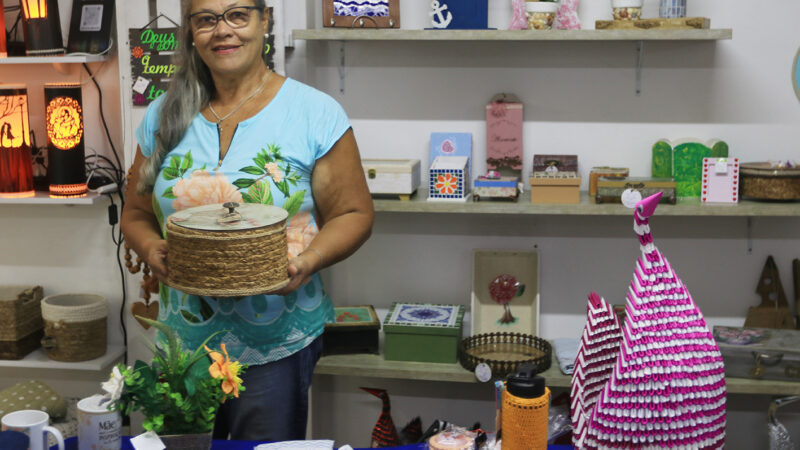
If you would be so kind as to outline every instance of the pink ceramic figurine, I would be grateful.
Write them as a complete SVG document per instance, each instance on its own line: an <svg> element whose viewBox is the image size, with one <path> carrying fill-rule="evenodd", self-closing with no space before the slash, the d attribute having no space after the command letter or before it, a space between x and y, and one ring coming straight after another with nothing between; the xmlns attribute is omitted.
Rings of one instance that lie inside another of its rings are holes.
<svg viewBox="0 0 800 450"><path fill-rule="evenodd" d="M527 21L525 0L511 0L512 8L512 18L509 27L510 30L519 30L528 29L528 25Z"/></svg>
<svg viewBox="0 0 800 450"><path fill-rule="evenodd" d="M726 388L723 363L720 351L701 313L688 291L669 263L654 244L649 225L649 218L654 212L661 197L659 193L637 202L634 214L634 229L637 233L642 254L637 261L627 296L626 316L622 325L622 338L619 352L610 375L590 412L584 412L583 417L588 420L580 448L589 449L612 448L668 448L723 449L726 424Z"/></svg>
<svg viewBox="0 0 800 450"><path fill-rule="evenodd" d="M581 26L577 11L579 0L562 0L557 15L557 29L562 29L577 30L581 29Z"/></svg>

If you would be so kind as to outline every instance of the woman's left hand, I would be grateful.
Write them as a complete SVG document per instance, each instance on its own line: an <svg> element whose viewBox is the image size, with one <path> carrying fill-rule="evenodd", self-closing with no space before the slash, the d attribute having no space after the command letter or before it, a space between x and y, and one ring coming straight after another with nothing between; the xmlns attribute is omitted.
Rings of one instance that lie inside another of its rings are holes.
<svg viewBox="0 0 800 450"><path fill-rule="evenodd" d="M269 293L275 295L286 295L296 290L310 281L311 277L317 270L321 263L320 256L314 251L308 249L296 257L291 259L288 264L288 272L290 279L289 284L279 290Z"/></svg>

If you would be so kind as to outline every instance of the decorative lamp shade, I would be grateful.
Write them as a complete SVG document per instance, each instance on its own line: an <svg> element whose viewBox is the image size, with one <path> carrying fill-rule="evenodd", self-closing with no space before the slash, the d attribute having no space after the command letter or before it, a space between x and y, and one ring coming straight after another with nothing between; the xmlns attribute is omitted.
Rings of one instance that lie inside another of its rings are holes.
<svg viewBox="0 0 800 450"><path fill-rule="evenodd" d="M20 0L23 14L24 24L23 28L27 55L48 55L65 53L65 49L63 44L57 0Z"/></svg>
<svg viewBox="0 0 800 450"><path fill-rule="evenodd" d="M49 191L52 196L69 196L84 195L87 190L85 165L83 114L81 104L82 93L80 85L69 83L50 83L44 85L46 130L48 149L48 165Z"/></svg>
<svg viewBox="0 0 800 450"><path fill-rule="evenodd" d="M25 85L0 85L0 197L29 197L34 195L29 121L27 91Z"/></svg>

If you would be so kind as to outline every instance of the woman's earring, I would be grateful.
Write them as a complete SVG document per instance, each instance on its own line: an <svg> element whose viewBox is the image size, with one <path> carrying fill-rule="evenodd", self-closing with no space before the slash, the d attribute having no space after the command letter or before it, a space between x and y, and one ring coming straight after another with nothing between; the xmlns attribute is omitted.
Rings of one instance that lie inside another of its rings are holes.
<svg viewBox="0 0 800 450"><path fill-rule="evenodd" d="M191 44L194 48L195 46L195 42L192 42Z"/></svg>

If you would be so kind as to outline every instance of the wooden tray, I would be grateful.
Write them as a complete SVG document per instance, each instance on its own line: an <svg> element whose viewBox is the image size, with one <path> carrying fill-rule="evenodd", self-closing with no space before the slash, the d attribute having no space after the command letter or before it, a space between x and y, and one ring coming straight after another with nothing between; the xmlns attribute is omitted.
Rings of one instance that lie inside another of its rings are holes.
<svg viewBox="0 0 800 450"><path fill-rule="evenodd" d="M684 17L682 18L658 18L634 20L597 20L594 27L598 30L605 29L706 29L710 28L710 18L696 17L688 18Z"/></svg>
<svg viewBox="0 0 800 450"><path fill-rule="evenodd" d="M519 365L525 363L532 363L536 365L538 373L543 372L550 368L552 360L552 347L548 341L528 334L514 333L489 333L472 336L461 341L458 348L458 358L461 365L469 371L474 371L476 366L481 363L487 364L491 369L494 377L502 377L516 370Z"/></svg>

